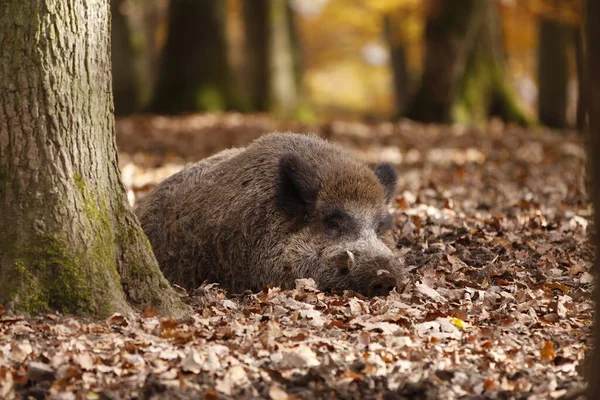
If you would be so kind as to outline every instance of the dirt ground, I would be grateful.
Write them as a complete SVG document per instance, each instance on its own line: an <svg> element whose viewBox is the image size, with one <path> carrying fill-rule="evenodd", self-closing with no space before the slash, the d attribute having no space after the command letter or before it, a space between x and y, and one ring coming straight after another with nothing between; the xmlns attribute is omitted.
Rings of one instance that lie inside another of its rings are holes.
<svg viewBox="0 0 600 400"><path fill-rule="evenodd" d="M117 129L123 176L132 204L157 183L190 163L225 148L244 145L268 131L313 132L343 145L355 157L371 164L382 161L393 162L399 173L398 190L391 208L396 221L397 255L408 272L404 285L385 298L368 299L352 292L328 294L317 292L311 280L301 280L292 292L270 287L259 293L231 297L214 285L206 285L192 294L180 293L197 311L189 319L179 321L158 316L150 307L131 321L117 314L102 322L54 314L26 318L0 313L0 398L109 399L264 398L276 400L326 398L355 399L557 399L576 398L583 386L582 363L590 344L593 307L591 300L593 248L590 230L592 209L586 194L584 170L585 157L582 139L573 133L505 126L497 120L482 130L455 126L420 125L407 121L369 125L340 121L318 126L283 125L266 117L225 114L171 118L142 116L118 120Z"/></svg>

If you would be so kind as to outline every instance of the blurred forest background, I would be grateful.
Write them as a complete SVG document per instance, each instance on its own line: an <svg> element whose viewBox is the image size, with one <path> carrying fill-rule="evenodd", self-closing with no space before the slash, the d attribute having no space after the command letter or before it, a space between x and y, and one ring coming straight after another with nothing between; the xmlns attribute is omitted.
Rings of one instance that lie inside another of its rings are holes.
<svg viewBox="0 0 600 400"><path fill-rule="evenodd" d="M426 122L481 123L493 117L526 125L540 124L556 128L582 128L585 122L584 84L580 84L583 73L583 47L580 32L582 0L164 0L111 0L113 20L112 43L115 106L117 115L138 113L177 114L211 111L265 112L278 118L310 123L339 118L375 122L403 117Z"/></svg>

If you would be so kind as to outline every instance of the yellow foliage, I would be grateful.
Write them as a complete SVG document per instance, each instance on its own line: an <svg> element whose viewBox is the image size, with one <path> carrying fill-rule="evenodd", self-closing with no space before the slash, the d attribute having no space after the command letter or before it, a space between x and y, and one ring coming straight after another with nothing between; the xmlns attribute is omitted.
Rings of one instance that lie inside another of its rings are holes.
<svg viewBox="0 0 600 400"><path fill-rule="evenodd" d="M408 72L413 81L417 81L421 70L424 45L423 36L426 17L439 11L437 0L319 0L324 4L319 14L299 15L298 19L304 52L305 81L314 104L323 107L380 115L393 111L392 77L388 67L379 65L371 65L363 58L362 49L367 45L375 44L385 48L389 45L406 48ZM552 19L576 26L581 22L582 0L497 0L502 16L504 46L507 56L507 70L514 83L536 81L537 37L539 18ZM384 33L384 15L392 21L389 44Z"/></svg>

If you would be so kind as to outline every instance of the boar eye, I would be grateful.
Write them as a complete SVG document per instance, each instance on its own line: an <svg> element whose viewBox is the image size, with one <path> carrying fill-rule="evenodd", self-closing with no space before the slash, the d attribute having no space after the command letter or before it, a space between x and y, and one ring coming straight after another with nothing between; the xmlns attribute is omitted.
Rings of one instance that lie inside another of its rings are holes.
<svg viewBox="0 0 600 400"><path fill-rule="evenodd" d="M327 236L334 238L340 237L344 229L345 223L345 215L342 211L336 210L330 214L325 217L324 222L325 232Z"/></svg>
<svg viewBox="0 0 600 400"><path fill-rule="evenodd" d="M327 236L335 238L341 236L342 230L342 221L338 218L328 218L324 221L325 225L325 229Z"/></svg>

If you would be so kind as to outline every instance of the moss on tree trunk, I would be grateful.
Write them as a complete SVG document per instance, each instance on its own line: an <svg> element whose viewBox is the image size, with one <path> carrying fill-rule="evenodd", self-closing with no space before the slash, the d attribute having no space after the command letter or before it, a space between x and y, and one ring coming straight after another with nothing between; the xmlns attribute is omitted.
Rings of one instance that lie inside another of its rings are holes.
<svg viewBox="0 0 600 400"><path fill-rule="evenodd" d="M162 275L146 238L128 203L118 167L111 93L109 7L105 0L51 0L42 3L34 0L8 0L0 3L0 40L2 47L0 54L0 232L0 302L15 312L36 313L53 310L99 316L105 316L116 311L124 313L150 305L167 314L180 315L185 308Z"/></svg>
<svg viewBox="0 0 600 400"><path fill-rule="evenodd" d="M245 109L233 81L231 68L227 57L226 26L226 1L220 0L171 0L169 6L169 24L167 41L162 56L162 63L154 98L150 107L150 111L169 114L203 111L219 111L233 109Z"/></svg>

